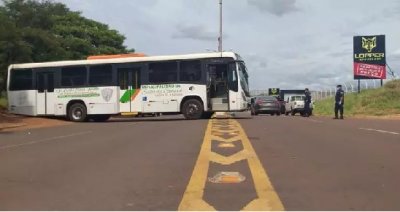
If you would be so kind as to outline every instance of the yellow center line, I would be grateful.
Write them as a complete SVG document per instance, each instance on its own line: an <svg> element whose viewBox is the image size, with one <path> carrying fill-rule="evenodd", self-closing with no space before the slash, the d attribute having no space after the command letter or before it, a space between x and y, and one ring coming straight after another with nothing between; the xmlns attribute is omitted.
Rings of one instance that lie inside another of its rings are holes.
<svg viewBox="0 0 400 212"><path fill-rule="evenodd" d="M203 198L205 186L207 181L209 166L211 162L217 163L223 165L229 165L242 160L247 160L253 180L255 189L258 197L249 203L241 210L276 210L283 211L284 207L271 182L252 146L244 130L236 120L228 119L212 119L208 123L203 142L199 155L190 180L179 206L178 210L192 211L195 210L205 210L209 211L216 210L213 206L206 202ZM211 151L211 145L213 141L228 142L242 142L243 150L231 156L223 156ZM222 137L223 133L227 133L232 130L237 131L237 135L228 139ZM225 128L229 126L229 130L219 128Z"/></svg>

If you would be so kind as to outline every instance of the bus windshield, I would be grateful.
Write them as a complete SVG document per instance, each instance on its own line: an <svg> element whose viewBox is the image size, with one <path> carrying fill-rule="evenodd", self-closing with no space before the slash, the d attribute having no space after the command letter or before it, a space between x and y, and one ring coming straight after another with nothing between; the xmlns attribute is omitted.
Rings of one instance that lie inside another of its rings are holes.
<svg viewBox="0 0 400 212"><path fill-rule="evenodd" d="M247 69L244 62L238 62L239 77L240 81L241 87L243 90L245 92L246 96L250 96L248 81L248 76Z"/></svg>

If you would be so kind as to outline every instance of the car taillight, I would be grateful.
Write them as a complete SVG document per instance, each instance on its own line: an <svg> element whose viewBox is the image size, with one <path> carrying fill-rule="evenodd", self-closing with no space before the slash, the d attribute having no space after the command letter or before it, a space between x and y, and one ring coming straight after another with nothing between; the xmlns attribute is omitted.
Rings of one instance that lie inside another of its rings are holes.
<svg viewBox="0 0 400 212"><path fill-rule="evenodd" d="M262 101L261 100L257 100L256 103L257 104L262 104Z"/></svg>

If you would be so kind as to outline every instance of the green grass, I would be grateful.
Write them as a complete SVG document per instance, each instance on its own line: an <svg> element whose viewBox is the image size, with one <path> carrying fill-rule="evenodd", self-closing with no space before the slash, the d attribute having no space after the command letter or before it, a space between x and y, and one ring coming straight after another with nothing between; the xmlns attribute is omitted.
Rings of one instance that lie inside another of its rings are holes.
<svg viewBox="0 0 400 212"><path fill-rule="evenodd" d="M400 80L395 80L387 83L381 88L377 89L363 90L360 94L356 93L346 94L345 97L345 115L348 116L365 115L380 116L396 114L400 114ZM334 113L334 97L315 102L314 114L319 115L327 115L332 116Z"/></svg>

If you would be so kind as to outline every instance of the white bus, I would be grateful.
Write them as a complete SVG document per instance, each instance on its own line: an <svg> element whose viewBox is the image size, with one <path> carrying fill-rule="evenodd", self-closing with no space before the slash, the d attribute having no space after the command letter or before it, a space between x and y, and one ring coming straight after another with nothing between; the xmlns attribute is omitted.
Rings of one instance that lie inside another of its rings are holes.
<svg viewBox="0 0 400 212"><path fill-rule="evenodd" d="M180 113L184 115L186 119L210 118L213 112L222 111L244 111L248 109L249 90L248 83L248 75L245 64L239 55L231 52L222 53L209 53L167 56L131 57L123 58L35 63L10 65L8 71L7 90L10 113L32 116L65 116L72 121L81 122L90 119L97 121L105 121L115 114Z"/></svg>

